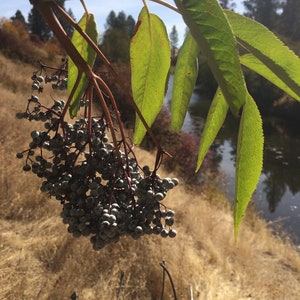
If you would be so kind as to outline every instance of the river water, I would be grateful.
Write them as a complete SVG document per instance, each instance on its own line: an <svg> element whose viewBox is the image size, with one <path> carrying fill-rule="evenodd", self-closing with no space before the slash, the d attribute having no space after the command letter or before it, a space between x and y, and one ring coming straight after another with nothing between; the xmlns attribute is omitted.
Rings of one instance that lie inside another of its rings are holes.
<svg viewBox="0 0 300 300"><path fill-rule="evenodd" d="M252 198L258 211L262 217L266 219L277 232L286 232L296 244L300 244L300 126L287 126L286 122L279 119L269 117L263 120L265 141L264 154L264 167L256 190ZM223 191L227 194L230 199L233 199L234 193L235 161L237 134L239 124L239 120L236 119L229 113L224 125L218 135L216 142L216 150L221 158L218 162L219 180L218 184ZM211 102L193 93L188 111L182 130L196 133L197 135L201 135L205 122L208 110ZM170 101L172 89L172 78L170 78L169 88L166 97L166 102Z"/></svg>

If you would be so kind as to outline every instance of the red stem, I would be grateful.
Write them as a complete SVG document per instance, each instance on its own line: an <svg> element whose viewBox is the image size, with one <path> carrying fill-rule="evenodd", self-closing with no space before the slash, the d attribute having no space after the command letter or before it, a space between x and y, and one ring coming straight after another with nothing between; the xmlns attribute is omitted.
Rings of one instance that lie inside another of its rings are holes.
<svg viewBox="0 0 300 300"><path fill-rule="evenodd" d="M127 97L130 101L130 102L147 131L150 137L156 146L158 150L164 152L160 144L155 137L136 104L131 94L127 92L127 90L120 79L120 78L117 73L114 69L111 64L106 57L99 48L93 41L81 28L60 6L55 3L51 2L51 7L59 12L62 16L63 17L80 33L97 54L103 61L107 67L111 70L113 74L116 78L123 91L126 91Z"/></svg>
<svg viewBox="0 0 300 300"><path fill-rule="evenodd" d="M74 21L61 7L54 2L46 2L39 0L30 0L30 3L37 7L37 8L50 27L57 39L64 47L67 53L76 64L79 70L78 75L82 72L86 73L87 78L91 80L95 88L103 109L106 118L110 127L114 145L117 147L117 142L111 117L101 91L96 80L97 77L90 67L82 57L75 47L58 20L53 11L53 9L59 12L63 18L65 18L85 39L96 52L113 73L117 79L119 78L113 67L98 47L91 39ZM165 153L167 154L156 139L151 130L133 99L131 95L127 92L132 105L147 131L149 135L155 144L158 150L155 166L155 171L159 165L161 160L161 156ZM74 94L76 85L78 78L77 79L75 85L72 90L71 94ZM120 85L122 86L122 81L118 80ZM69 97L68 104L71 98ZM63 115L65 115L65 110Z"/></svg>

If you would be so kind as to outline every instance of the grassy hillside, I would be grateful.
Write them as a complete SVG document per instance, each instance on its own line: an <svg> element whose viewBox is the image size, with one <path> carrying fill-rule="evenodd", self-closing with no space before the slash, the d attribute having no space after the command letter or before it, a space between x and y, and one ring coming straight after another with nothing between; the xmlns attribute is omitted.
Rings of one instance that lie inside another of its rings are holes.
<svg viewBox="0 0 300 300"><path fill-rule="evenodd" d="M178 299L201 299L205 300L270 299L299 299L300 291L300 256L293 245L272 235L264 221L260 220L254 213L249 213L242 227L238 244L233 243L233 223L230 208L222 196L210 190L198 194L186 190L183 182L171 192L167 199L168 206L176 211L176 228L179 235L174 239L165 239L155 236L146 236L139 239L123 238L119 243L109 246L98 252L93 251L90 241L86 238L75 239L68 233L60 217L60 204L39 191L39 179L30 174L24 174L21 162L15 158L16 152L25 149L31 131L35 124L15 119L15 113L23 109L30 93L30 77L33 70L32 66L14 63L0 55L0 155L1 159L0 176L0 299L14 300L19 299L71 299L72 293L77 292L80 300L95 299L116 299L119 293L119 299L160 299L162 284L162 269L158 263L164 260L174 282ZM153 154L137 149L137 155L142 164L154 160ZM173 299L170 283L166 280L164 299Z"/></svg>

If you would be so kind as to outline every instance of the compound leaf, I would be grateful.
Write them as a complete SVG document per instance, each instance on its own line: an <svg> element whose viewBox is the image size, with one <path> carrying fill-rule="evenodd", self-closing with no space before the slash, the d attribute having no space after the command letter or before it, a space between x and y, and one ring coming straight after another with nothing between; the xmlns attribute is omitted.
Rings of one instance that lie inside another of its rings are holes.
<svg viewBox="0 0 300 300"><path fill-rule="evenodd" d="M247 91L239 60L235 39L230 26L224 13L217 0L206 1L192 0L174 0L185 22L188 26L193 36L196 40L201 50L207 58L208 63L211 70L220 87L225 98L232 112L237 115L247 96Z"/></svg>
<svg viewBox="0 0 300 300"><path fill-rule="evenodd" d="M229 21L235 36L238 38L239 43L258 59L268 68L297 95L300 95L300 58L295 54L276 37L273 33L260 23L231 11L226 11L226 15ZM275 80L274 84L276 84Z"/></svg>

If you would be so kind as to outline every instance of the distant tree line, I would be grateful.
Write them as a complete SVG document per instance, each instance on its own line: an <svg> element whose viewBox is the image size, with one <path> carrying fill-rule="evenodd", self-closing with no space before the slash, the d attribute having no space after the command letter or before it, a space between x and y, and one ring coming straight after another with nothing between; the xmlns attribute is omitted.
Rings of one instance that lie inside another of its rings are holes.
<svg viewBox="0 0 300 300"><path fill-rule="evenodd" d="M15 15L10 18L13 22L23 23L24 27L28 30L33 40L39 39L44 42L48 41L53 37L51 30L34 5L29 13L27 22L20 9L16 11ZM58 18L61 22L68 36L71 36L73 32L73 27L69 24L63 19L59 15ZM57 0L57 2L65 11L65 0ZM71 9L68 9L67 12L73 19L75 19Z"/></svg>
<svg viewBox="0 0 300 300"><path fill-rule="evenodd" d="M300 40L300 0L243 0L243 4L245 11L245 15L258 21L263 24L271 30L276 32L294 41ZM123 49L128 43L127 39L131 37L134 31L135 21L130 15L126 16L124 12L120 12L117 16L114 11L111 11L106 20L106 30L102 39L103 44L108 48L111 40L119 41ZM11 19L23 22L27 27L30 33L37 36L43 41L48 41L52 36L50 29L35 7L33 6L28 16L28 20L27 22L19 9ZM219 0L221 6L226 9L235 9L236 5L234 0ZM65 29L68 35L71 36L73 29L66 21L60 18ZM57 0L58 4L65 10L65 0ZM75 19L71 9L66 10L69 15ZM174 26L171 34L174 34ZM112 54L113 58L117 54ZM125 33L125 37L121 35Z"/></svg>
<svg viewBox="0 0 300 300"><path fill-rule="evenodd" d="M243 0L243 4L246 16L258 21L280 36L296 53L300 54L300 0ZM131 15L127 16L123 11L117 14L112 10L106 19L105 30L99 41L100 48L112 63L121 63L128 65L130 60L129 55L129 51L130 41L134 33L136 23ZM246 70L245 75L248 82L248 86L251 93L257 101L261 110L266 112L270 111L274 102L283 96L282 92L257 75L247 71ZM34 6L29 13L27 22L19 9L11 19L18 29L23 26L30 36L33 41L39 41L46 42L52 39L52 35L51 31ZM200 53L199 58L199 77L198 86L201 93L211 97L215 92L217 85L206 63L205 57ZM178 46L179 40L177 29L174 24L169 34L171 49L172 65L176 65L176 57L180 46ZM236 7L235 0L219 0L220 5L225 9L229 9L234 10ZM73 28L68 24L62 20L63 25L68 35L72 36ZM57 0L60 6L65 10L65 0ZM73 17L71 9L67 12Z"/></svg>
<svg viewBox="0 0 300 300"><path fill-rule="evenodd" d="M244 14L249 17L254 19L268 27L271 30L292 41L300 41L300 0L243 0L243 5L245 10ZM135 21L132 16L126 16L124 12L120 12L117 16L114 11L111 11L106 20L105 31L101 39L101 45L103 50L111 61L118 61L129 63L129 48L130 40L133 34L135 25ZM53 37L50 29L39 13L37 9L33 6L28 16L27 22L19 9L16 13L10 20L17 21L24 24L26 28L29 32L33 40L36 39L46 42ZM170 36L172 56L172 60L178 49L178 33L176 27L173 26ZM235 9L236 5L234 0L219 0L221 6L226 9ZM70 37L73 32L73 28L64 20L59 17L65 30ZM57 0L58 4L65 10L65 0ZM68 14L75 19L71 9L68 9Z"/></svg>
<svg viewBox="0 0 300 300"><path fill-rule="evenodd" d="M123 11L118 13L118 15L113 11L111 11L106 20L105 31L99 42L102 50L111 62L121 62L129 65L129 48L131 37L133 36L136 22L131 15L127 16ZM38 41L47 42L52 39L53 35L49 27L42 17L37 9L33 6L28 16L27 22L20 9L16 11L15 15L10 18L15 25L17 24L27 30L31 37L31 41ZM74 28L68 24L65 20L58 16L68 36L72 36ZM65 0L57 0L58 4L65 10ZM67 12L75 21L75 18L70 8Z"/></svg>
<svg viewBox="0 0 300 300"><path fill-rule="evenodd" d="M244 0L243 3L246 10L245 15L258 21L263 24L271 30L276 32L294 41L300 40L300 0Z"/></svg>
<svg viewBox="0 0 300 300"><path fill-rule="evenodd" d="M105 31L101 39L100 44L101 49L107 57L111 62L121 62L129 65L129 55L130 41L134 33L135 27L136 22L131 15L127 16L123 11L118 13L118 15L112 10L107 17L105 27Z"/></svg>

